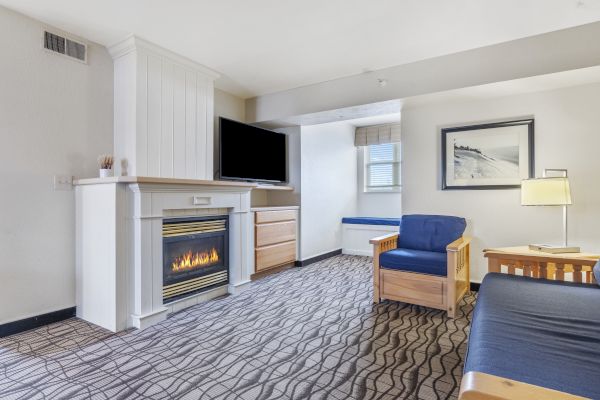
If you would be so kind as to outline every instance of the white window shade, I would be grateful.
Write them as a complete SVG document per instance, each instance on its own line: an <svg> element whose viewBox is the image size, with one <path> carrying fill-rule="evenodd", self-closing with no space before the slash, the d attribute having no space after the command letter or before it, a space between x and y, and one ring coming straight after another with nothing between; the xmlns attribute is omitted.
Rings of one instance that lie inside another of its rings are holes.
<svg viewBox="0 0 600 400"><path fill-rule="evenodd" d="M396 143L401 141L401 131L400 124L388 124L386 125L382 125L356 128L355 133L355 146L366 146L390 143Z"/></svg>

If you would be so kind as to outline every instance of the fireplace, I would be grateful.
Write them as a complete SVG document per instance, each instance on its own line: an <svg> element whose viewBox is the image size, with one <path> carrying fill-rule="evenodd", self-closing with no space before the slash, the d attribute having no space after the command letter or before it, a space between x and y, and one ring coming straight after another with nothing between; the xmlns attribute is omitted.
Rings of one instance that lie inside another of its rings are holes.
<svg viewBox="0 0 600 400"><path fill-rule="evenodd" d="M168 303L191 294L228 284L228 216L212 216L208 217L176 218L163 220L162 232L163 242L163 303Z"/></svg>

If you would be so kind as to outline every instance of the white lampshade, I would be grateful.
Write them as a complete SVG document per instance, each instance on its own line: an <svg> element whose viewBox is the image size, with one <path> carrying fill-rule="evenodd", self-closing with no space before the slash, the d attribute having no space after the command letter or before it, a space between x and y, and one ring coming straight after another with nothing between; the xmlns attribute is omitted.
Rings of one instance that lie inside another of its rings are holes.
<svg viewBox="0 0 600 400"><path fill-rule="evenodd" d="M521 204L524 206L560 206L573 204L572 203L569 181L567 177L547 177L543 178L529 179L522 181L521 190Z"/></svg>

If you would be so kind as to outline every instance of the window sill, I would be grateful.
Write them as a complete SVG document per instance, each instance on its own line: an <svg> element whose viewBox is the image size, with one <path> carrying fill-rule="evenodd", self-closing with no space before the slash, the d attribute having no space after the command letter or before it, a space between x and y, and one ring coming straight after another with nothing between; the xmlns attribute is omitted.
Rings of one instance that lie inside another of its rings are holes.
<svg viewBox="0 0 600 400"><path fill-rule="evenodd" d="M363 193L366 194L397 194L402 193L402 190L400 189L397 189L393 190L363 190Z"/></svg>

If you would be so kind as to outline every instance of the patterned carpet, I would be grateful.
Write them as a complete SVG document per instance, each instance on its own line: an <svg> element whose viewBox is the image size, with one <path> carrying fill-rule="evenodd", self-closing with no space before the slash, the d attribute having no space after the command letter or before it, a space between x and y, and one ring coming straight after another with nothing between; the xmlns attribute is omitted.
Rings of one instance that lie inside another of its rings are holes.
<svg viewBox="0 0 600 400"><path fill-rule="evenodd" d="M457 397L469 323L475 299L472 295L465 299L456 319L447 319L444 312L395 302L385 302L376 306L371 305L371 258L354 256L338 256L303 268L294 268L252 283L250 289L239 295L225 297L195 306L173 315L168 320L142 331L131 331L115 335L78 319L73 319L0 340L0 399L6 399L368 399L453 399Z"/></svg>

